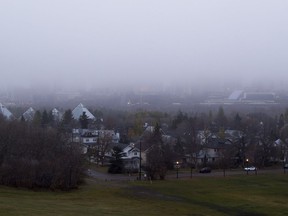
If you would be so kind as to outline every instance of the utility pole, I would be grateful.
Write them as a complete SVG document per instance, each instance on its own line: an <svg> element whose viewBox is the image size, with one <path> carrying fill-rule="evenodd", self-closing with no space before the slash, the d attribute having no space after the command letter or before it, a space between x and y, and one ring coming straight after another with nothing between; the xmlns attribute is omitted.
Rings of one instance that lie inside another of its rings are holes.
<svg viewBox="0 0 288 216"><path fill-rule="evenodd" d="M140 148L142 148L141 143L141 138L140 140L140 144L139 148L140 152L139 161L139 180L141 180L142 170L141 171L142 167L140 166L142 166L141 162L142 158L141 157L141 153L142 149Z"/></svg>

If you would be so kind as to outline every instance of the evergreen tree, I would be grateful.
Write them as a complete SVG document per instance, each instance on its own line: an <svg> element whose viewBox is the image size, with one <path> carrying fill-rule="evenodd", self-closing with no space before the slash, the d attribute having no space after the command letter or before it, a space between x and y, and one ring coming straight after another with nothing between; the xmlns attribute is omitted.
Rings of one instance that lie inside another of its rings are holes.
<svg viewBox="0 0 288 216"><path fill-rule="evenodd" d="M86 112L82 112L84 113L80 116L79 121L82 129L88 129L88 125L89 121L88 116L87 117Z"/></svg>
<svg viewBox="0 0 288 216"><path fill-rule="evenodd" d="M280 129L284 126L285 122L284 116L282 113L279 118L278 125L278 129Z"/></svg>
<svg viewBox="0 0 288 216"><path fill-rule="evenodd" d="M42 113L41 124L42 127L46 127L48 125L49 121L48 114L46 110L45 109Z"/></svg>
<svg viewBox="0 0 288 216"><path fill-rule="evenodd" d="M225 115L224 110L222 106L220 106L216 117L216 121L217 125L221 127L225 127L226 125L227 119Z"/></svg>
<svg viewBox="0 0 288 216"><path fill-rule="evenodd" d="M21 117L20 121L22 122L26 122L26 121L23 115L21 115Z"/></svg>
<svg viewBox="0 0 288 216"><path fill-rule="evenodd" d="M54 124L55 120L51 109L48 114L48 120L49 124Z"/></svg>
<svg viewBox="0 0 288 216"><path fill-rule="evenodd" d="M42 116L40 111L38 109L35 113L34 117L33 118L33 122L32 120L33 125L38 126L40 126L42 121Z"/></svg>
<svg viewBox="0 0 288 216"><path fill-rule="evenodd" d="M122 157L121 154L122 151L121 150L119 147L115 146L113 149L113 152L112 157L113 157L110 162L110 165L108 171L110 173L118 174L116 173L122 173L124 168L123 163Z"/></svg>
<svg viewBox="0 0 288 216"><path fill-rule="evenodd" d="M73 119L73 115L71 109L69 109L65 111L63 117L62 123L65 125L68 125L72 123Z"/></svg>
<svg viewBox="0 0 288 216"><path fill-rule="evenodd" d="M234 118L234 128L240 130L242 127L242 120L239 114L240 113L237 113Z"/></svg>

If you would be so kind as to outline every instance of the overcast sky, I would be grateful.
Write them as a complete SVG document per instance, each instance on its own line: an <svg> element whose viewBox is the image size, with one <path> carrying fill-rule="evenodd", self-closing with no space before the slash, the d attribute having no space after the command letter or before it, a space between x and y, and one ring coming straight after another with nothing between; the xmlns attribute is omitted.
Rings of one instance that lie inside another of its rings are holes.
<svg viewBox="0 0 288 216"><path fill-rule="evenodd" d="M77 85L94 86L113 86L124 83L128 85L135 83L142 85L149 83L156 83L167 85L174 83L199 84L223 83L238 80L239 83L278 80L282 83L288 79L288 0L146 0L0 0L0 69L1 77L0 82L1 86L20 85L26 86L39 84L73 86Z"/></svg>

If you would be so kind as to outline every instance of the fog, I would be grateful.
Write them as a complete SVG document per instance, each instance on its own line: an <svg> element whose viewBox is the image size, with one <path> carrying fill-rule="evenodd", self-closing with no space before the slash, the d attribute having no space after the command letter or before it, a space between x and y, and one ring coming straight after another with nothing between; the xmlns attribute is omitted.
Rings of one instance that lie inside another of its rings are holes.
<svg viewBox="0 0 288 216"><path fill-rule="evenodd" d="M183 0L179 1L171 0L106 0L42 0L1 0L0 13L0 70L1 76L0 83L1 87L34 86L41 86L73 88L92 88L103 87L112 88L122 86L138 86L143 87L153 85L165 86L178 85L185 85L197 87L209 87L229 84L237 89L244 85L255 85L260 83L271 86L284 86L288 76L288 45L287 41L288 35L288 0L205 0Z"/></svg>

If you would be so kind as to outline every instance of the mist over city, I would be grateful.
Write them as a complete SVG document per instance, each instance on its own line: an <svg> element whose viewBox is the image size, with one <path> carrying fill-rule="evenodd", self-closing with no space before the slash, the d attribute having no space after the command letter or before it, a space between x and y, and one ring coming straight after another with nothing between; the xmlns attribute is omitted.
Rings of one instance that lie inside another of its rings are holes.
<svg viewBox="0 0 288 216"><path fill-rule="evenodd" d="M66 0L58 1L42 1L29 0L25 1L2 1L0 11L0 23L1 29L0 44L1 48L0 53L1 89L20 88L67 90L75 91L82 90L131 88L146 89L153 88L162 89L183 86L194 91L198 89L204 90L218 88L242 88L247 87L278 88L286 88L285 81L288 77L287 69L288 65L286 58L288 50L286 39L288 35L288 30L286 26L288 2L284 1L271 2L266 0L246 1L237 0L232 2L227 0L211 1L186 1L176 2L171 0L149 1L96 1L88 0L83 2Z"/></svg>

